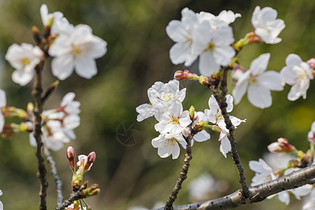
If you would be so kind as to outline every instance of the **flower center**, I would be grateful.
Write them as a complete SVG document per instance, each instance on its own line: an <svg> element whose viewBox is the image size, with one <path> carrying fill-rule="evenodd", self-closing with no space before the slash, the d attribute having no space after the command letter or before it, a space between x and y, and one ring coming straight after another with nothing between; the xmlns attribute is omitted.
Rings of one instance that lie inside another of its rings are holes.
<svg viewBox="0 0 315 210"><path fill-rule="evenodd" d="M214 45L211 41L208 45L208 46L207 50L211 50L209 51L213 50L214 46Z"/></svg>
<svg viewBox="0 0 315 210"><path fill-rule="evenodd" d="M178 117L174 116L172 116L172 118L170 122L170 123L175 124L179 124L179 120Z"/></svg>
<svg viewBox="0 0 315 210"><path fill-rule="evenodd" d="M166 101L171 100L173 99L173 95L169 93L162 93L161 95L161 99Z"/></svg>
<svg viewBox="0 0 315 210"><path fill-rule="evenodd" d="M72 45L72 53L75 55L77 55L81 53L82 52L80 48L78 46L74 45Z"/></svg>
<svg viewBox="0 0 315 210"><path fill-rule="evenodd" d="M25 66L29 64L30 63L30 59L26 58L22 59L22 65Z"/></svg>

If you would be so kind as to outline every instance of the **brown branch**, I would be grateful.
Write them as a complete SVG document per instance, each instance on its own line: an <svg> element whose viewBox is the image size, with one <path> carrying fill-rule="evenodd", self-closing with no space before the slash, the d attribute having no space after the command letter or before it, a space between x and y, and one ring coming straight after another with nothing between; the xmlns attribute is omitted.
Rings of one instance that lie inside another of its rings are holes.
<svg viewBox="0 0 315 210"><path fill-rule="evenodd" d="M84 197L81 190L74 192L72 192L68 200L64 201L60 206L56 207L56 209L54 210L62 210L64 209L73 203L74 201L79 200L84 198Z"/></svg>
<svg viewBox="0 0 315 210"><path fill-rule="evenodd" d="M42 120L41 116L43 105L41 97L42 91L42 71L44 62L43 61L37 65L35 69L36 75L35 73L35 78L32 93L33 97L35 101L35 105L33 113L35 118L34 123L34 129L33 134L37 144L35 154L37 159L38 169L37 176L39 177L40 183L40 190L39 194L40 198L40 210L46 210L47 208L46 201L46 197L48 185L48 183L45 176L47 172L45 167L44 160L42 153L43 143L41 137L41 130L42 126L41 124Z"/></svg>
<svg viewBox="0 0 315 210"><path fill-rule="evenodd" d="M172 206L177 197L177 195L179 192L182 186L182 184L187 177L188 171L190 164L190 160L192 159L191 152L191 143L192 135L191 135L186 138L185 136L186 143L187 141L185 157L183 166L181 171L180 176L177 181L174 187L172 192L169 196L169 197L165 206L165 210L171 210L172 208Z"/></svg>
<svg viewBox="0 0 315 210"><path fill-rule="evenodd" d="M228 139L229 139L231 146L231 151L233 160L238 169L239 173L240 180L239 181L242 187L242 192L245 198L249 197L250 196L244 173L244 167L242 166L240 158L237 151L237 145L236 141L234 137L234 132L235 128L230 119L230 117L226 109L227 108L226 97L227 91L228 93L227 86L227 71L228 71L227 67L223 67L221 74L221 78L220 85L221 95L219 95L217 89L212 90L215 97L220 107L222 115L223 115L226 126L226 127L229 131Z"/></svg>
<svg viewBox="0 0 315 210"><path fill-rule="evenodd" d="M308 184L315 178L315 164L297 171L293 172L287 175L271 181L255 186L249 188L250 198L245 198L242 192L242 188L238 190L233 193L223 197L208 201L177 206L173 206L173 210L191 210L195 209L202 210L206 209L209 210L225 209L230 208L235 208L242 205L253 203L260 202L264 200L269 196L276 194L283 191L303 186L303 185ZM162 207L154 210L160 210L165 209Z"/></svg>
<svg viewBox="0 0 315 210"><path fill-rule="evenodd" d="M56 187L57 197L57 206L60 206L63 202L63 196L62 185L62 181L60 177L56 166L56 162L54 160L52 155L51 154L49 149L45 146L45 153L48 161L51 167L51 172L54 178L55 183Z"/></svg>

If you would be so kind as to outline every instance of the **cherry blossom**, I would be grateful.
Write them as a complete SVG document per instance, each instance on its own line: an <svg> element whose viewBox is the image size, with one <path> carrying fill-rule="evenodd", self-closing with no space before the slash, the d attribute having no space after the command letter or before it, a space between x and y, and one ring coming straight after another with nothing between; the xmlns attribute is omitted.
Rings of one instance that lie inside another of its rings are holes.
<svg viewBox="0 0 315 210"><path fill-rule="evenodd" d="M36 46L35 47L30 44L24 43L23 42L20 46L16 44L11 45L8 50L5 56L6 60L10 63L10 65L16 69L13 73L12 76L12 80L22 86L23 86L29 83L33 78L35 70L35 66L39 63L44 55L40 48Z"/></svg>
<svg viewBox="0 0 315 210"><path fill-rule="evenodd" d="M178 144L182 145L183 148L186 148L186 144L187 144L181 133L176 133L178 134L161 134L157 137L152 140L152 145L154 148L158 148L158 154L161 158L165 158L171 155L172 155L172 159L177 159L179 156L180 152L180 148Z"/></svg>
<svg viewBox="0 0 315 210"><path fill-rule="evenodd" d="M159 119L159 122L154 126L156 130L162 134L170 133L175 134L181 133L185 127L187 127L191 122L188 111L183 111L183 108L181 103L177 101L173 101L175 102L173 103L166 112L163 107L160 108L157 114L157 119Z"/></svg>
<svg viewBox="0 0 315 210"><path fill-rule="evenodd" d="M2 112L2 108L6 106L7 104L6 100L6 96L5 91L4 92L1 88L0 91L0 133L2 132L4 124L5 124L5 120Z"/></svg>
<svg viewBox="0 0 315 210"><path fill-rule="evenodd" d="M62 13L58 11L53 13L50 13L49 14L47 5L43 4L40 9L41 18L44 26L46 26L51 21L52 21L51 32L53 34L70 34L74 29L73 25L69 23L67 19L64 17Z"/></svg>
<svg viewBox="0 0 315 210"><path fill-rule="evenodd" d="M154 83L151 88L149 88L147 92L150 103L140 105L135 110L139 113L137 117L137 121L139 122L150 117L155 115L158 111L158 109L168 109L171 104L175 101L177 101L181 102L184 100L186 93L186 88L179 90L179 82L176 80L172 80L167 83L157 82Z"/></svg>
<svg viewBox="0 0 315 210"><path fill-rule="evenodd" d="M196 59L198 55L192 53L193 34L198 20L197 14L187 8L184 8L181 13L182 13L182 17L181 21L176 20L172 20L168 25L166 29L167 34L172 40L176 42L170 50L170 58L173 64L185 63L186 66L190 66L195 59Z"/></svg>
<svg viewBox="0 0 315 210"><path fill-rule="evenodd" d="M269 53L260 55L257 59L253 60L248 71L247 71L241 76L237 82L235 87L232 92L235 99L235 103L238 104L241 100L247 89L248 91L247 96L249 101L255 106L263 109L264 108L270 107L272 103L272 99L270 91L272 90L279 91L283 89L282 78L278 72L272 71L264 72L266 71L270 55Z"/></svg>
<svg viewBox="0 0 315 210"><path fill-rule="evenodd" d="M49 54L55 57L52 62L52 71L54 76L61 80L65 79L71 75L74 69L78 75L84 78L89 79L97 73L97 69L95 59L103 56L106 52L106 47L107 43L99 37L93 35L91 28L87 25L79 25L74 28L73 32L69 35L65 34L61 34L56 38L54 42L51 46L49 50Z"/></svg>
<svg viewBox="0 0 315 210"><path fill-rule="evenodd" d="M230 142L227 136L229 132L226 126L223 115L222 116L221 110L216 100L213 95L209 98L208 104L210 109L205 109L205 114L209 122L218 125L221 130L219 138L220 143L221 142L220 147L220 151L226 158L226 154L230 151L231 151L231 147ZM227 112L231 112L233 109L233 98L230 94L226 96L227 108ZM241 120L233 116L229 116L232 123L235 127L236 128L240 123L245 122L245 120Z"/></svg>
<svg viewBox="0 0 315 210"><path fill-rule="evenodd" d="M200 73L206 76L210 76L211 75L219 70L221 65L226 67L230 63L235 54L235 50L230 46L234 41L232 29L229 25L223 25L219 27L216 25L206 20L203 21L196 27L193 40L194 40L193 45L193 54L200 54L199 69Z"/></svg>
<svg viewBox="0 0 315 210"><path fill-rule="evenodd" d="M275 44L280 42L282 38L277 38L280 33L285 27L284 21L280 19L276 19L277 15L277 11L269 7L266 7L262 9L258 6L254 10L252 18L252 23L255 29L255 34L259 36L265 43L271 44Z"/></svg>
<svg viewBox="0 0 315 210"><path fill-rule="evenodd" d="M290 54L286 59L286 65L288 66L283 67L280 73L282 77L286 83L292 86L292 87L288 95L288 100L293 101L297 100L297 99L302 96L304 100L306 97L306 93L308 89L310 84L310 80L314 78L313 77L311 69L309 65L305 62L303 62L299 56L295 54Z"/></svg>

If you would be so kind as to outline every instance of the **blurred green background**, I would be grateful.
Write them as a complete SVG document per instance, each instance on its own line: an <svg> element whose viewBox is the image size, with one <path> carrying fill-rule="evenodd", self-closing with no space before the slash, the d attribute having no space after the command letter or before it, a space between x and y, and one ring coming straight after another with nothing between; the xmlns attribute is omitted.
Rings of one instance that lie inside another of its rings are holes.
<svg viewBox="0 0 315 210"><path fill-rule="evenodd" d="M50 12L61 11L69 21L75 25L82 23L90 25L95 35L99 36L108 42L108 53L98 60L98 74L90 80L83 79L75 74L61 83L47 103L45 109L57 107L65 93L72 91L76 93L76 99L81 102L81 126L75 130L78 139L70 143L75 149L77 154L88 154L91 150L97 153L97 160L85 178L90 184L99 183L101 190L101 194L86 201L95 209L127 209L133 206L144 206L150 208L158 201L165 202L175 183L182 165L184 150L176 161L170 158L162 159L157 155L157 150L151 146L151 140L159 134L154 131L155 120L151 118L140 123L136 121L136 106L147 102L146 90L156 81L169 82L175 71L186 67L173 65L169 58L169 50L174 43L168 37L165 31L167 24L172 20L181 18L180 12L185 6L197 12L206 11L217 15L223 9L241 13L242 17L232 24L236 41L252 30L251 15L256 5L274 7L278 12L278 17L285 21L286 27L280 35L282 42L276 45L259 44L247 47L238 55L242 64L247 68L253 59L266 52L272 53L268 69L280 71L288 54L297 52L304 61L314 56L315 30L315 0L309 0L213 0L209 1L183 0L132 0L93 0L89 1L77 0L32 1L16 0L7 1L0 0L0 40L1 88L7 92L8 105L25 108L28 101L32 101L30 84L24 87L14 84L10 78L13 70L3 58L10 44L24 42L33 43L31 29L33 25L42 26L39 10L41 4L46 3ZM248 121L237 128L237 137L239 153L245 167L247 179L249 185L254 174L248 167L248 160L256 160L268 151L266 146L280 137L285 137L298 148L304 150L308 148L307 134L315 117L314 103L315 99L314 83L307 92L307 100L300 99L294 102L288 102L287 95L290 87L286 86L283 92L273 92L273 107L263 110L253 107L245 97L231 114ZM37 209L39 184L36 174L36 162L33 148L29 145L28 134L19 134L10 139L0 139L0 188L4 194L0 198L6 209ZM189 183L204 172L209 172L216 180L226 180L229 186L225 194L233 192L239 188L238 173L230 156L225 159L219 151L218 135L212 133L211 141L195 144L193 148L193 157L189 174L175 204L183 204L191 202L189 195ZM210 91L194 82L181 82L181 88L187 88L187 96L184 102L184 108L188 109L191 104L201 111L207 108ZM66 146L59 151L53 153L58 165L58 169L64 182L64 194L67 199L70 192L71 173L65 156ZM276 198L252 205L240 207L236 209L301 209L301 203L291 196L291 205L287 207ZM54 182L49 173L48 209L54 209L56 201ZM47 63L44 81L45 88L55 80ZM195 64L189 69L194 72L198 72ZM208 198L212 199L219 195L213 195Z"/></svg>

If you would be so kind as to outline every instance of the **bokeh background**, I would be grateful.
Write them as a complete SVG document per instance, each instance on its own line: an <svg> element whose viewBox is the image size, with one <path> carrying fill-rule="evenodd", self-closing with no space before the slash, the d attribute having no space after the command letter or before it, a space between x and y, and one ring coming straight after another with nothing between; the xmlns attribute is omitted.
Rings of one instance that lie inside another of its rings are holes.
<svg viewBox="0 0 315 210"><path fill-rule="evenodd" d="M169 82L175 71L186 67L173 65L169 58L169 50L173 43L164 31L170 20L182 18L180 12L185 6L197 12L206 11L217 15L223 9L235 11L243 15L232 24L236 41L252 30L251 15L256 5L274 7L278 12L278 17L285 21L286 27L280 35L282 42L276 45L259 44L246 47L239 55L241 63L247 68L253 59L266 52L271 52L271 57L268 69L280 71L288 54L297 52L304 61L315 56L315 17L315 0L213 0L209 1L183 0L132 0L90 0L58 0L50 1L0 0L0 87L7 92L8 105L25 108L28 101L32 101L30 84L24 87L14 84L11 79L12 69L3 58L9 46L14 43L33 43L31 29L34 24L42 28L39 10L41 4L46 3L50 11L61 11L69 21L75 25L82 23L90 25L95 35L99 36L108 42L108 53L98 60L98 74L90 80L83 79L75 74L61 83L46 104L45 109L57 107L65 93L72 91L76 93L76 99L81 102L81 126L75 130L78 139L70 143L78 154L87 154L91 151L96 151L97 159L91 170L86 176L90 184L99 183L101 190L101 194L87 200L93 209L127 209L133 206L143 206L151 209L157 201L165 202L175 183L182 165L184 150L176 161L170 158L162 159L157 155L157 150L151 146L151 140L159 134L154 131L155 120L151 118L140 123L136 121L136 106L147 102L146 90L156 81ZM239 153L244 165L248 183L254 174L248 167L248 160L257 160L267 152L266 146L280 137L285 137L298 148L304 150L308 148L307 134L315 117L315 87L312 83L307 93L307 100L300 99L294 102L288 102L287 95L290 87L286 86L283 92L273 92L273 107L263 110L253 107L245 96L232 114L242 119L248 120L236 130ZM37 209L39 184L36 174L36 161L33 148L29 146L28 134L19 134L8 140L0 138L0 188L4 194L0 198L6 209ZM189 193L189 184L193 179L206 172L211 174L217 180L226 180L222 190L225 194L233 192L239 188L238 173L230 156L225 159L219 151L218 135L212 133L211 140L194 145L191 166L188 177L175 204L183 204L192 202ZM204 110L207 106L211 91L193 82L181 82L181 88L187 88L187 96L184 102L184 108L194 105L197 110ZM70 183L71 174L65 154L66 146L58 152L53 152L64 184L64 194L67 199L71 189ZM236 209L301 209L301 203L291 196L291 205L287 207L276 198L252 205L240 207ZM49 174L48 209L54 209L56 197L53 179ZM49 62L45 71L44 83L46 87L56 79L51 74ZM213 192L207 199L218 197L221 192ZM195 63L189 69L194 72L199 72Z"/></svg>

